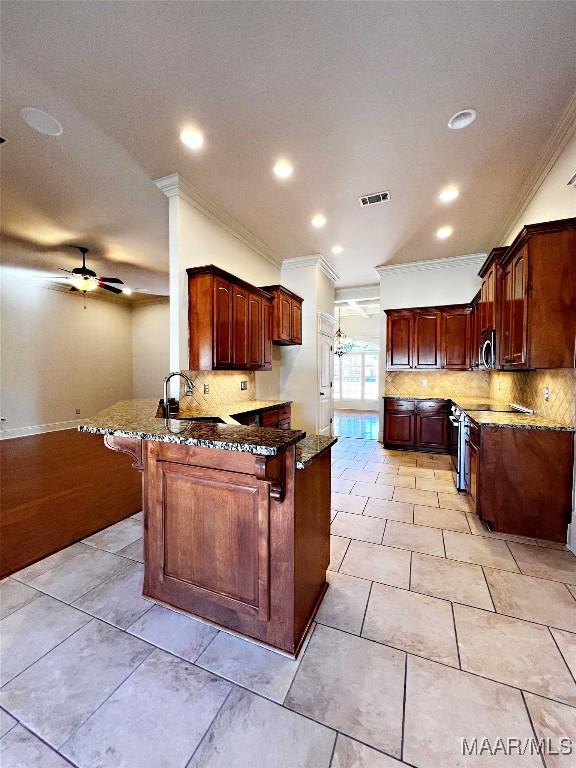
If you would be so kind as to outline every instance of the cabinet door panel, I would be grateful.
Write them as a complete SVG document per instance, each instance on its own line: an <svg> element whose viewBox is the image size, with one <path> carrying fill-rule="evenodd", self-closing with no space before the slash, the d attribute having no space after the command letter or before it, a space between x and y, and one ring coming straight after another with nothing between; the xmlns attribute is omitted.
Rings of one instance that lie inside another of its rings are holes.
<svg viewBox="0 0 576 768"><path fill-rule="evenodd" d="M247 291L233 286L233 362L236 368L244 368L248 367L249 351L249 297Z"/></svg>
<svg viewBox="0 0 576 768"><path fill-rule="evenodd" d="M291 341L291 327L292 313L291 309L292 305L290 299L281 293L279 298L280 330L280 339L287 341Z"/></svg>
<svg viewBox="0 0 576 768"><path fill-rule="evenodd" d="M187 592L202 601L245 613L267 620L269 616L269 485L253 477L232 472L161 462L159 466L161 492L150 515L150 523L163 546L154 550L162 553L163 563L150 563L150 570L160 574L161 589Z"/></svg>
<svg viewBox="0 0 576 768"><path fill-rule="evenodd" d="M385 431L384 442L387 444L408 447L414 447L414 428L415 416L412 414L407 414L399 412L385 412Z"/></svg>
<svg viewBox="0 0 576 768"><path fill-rule="evenodd" d="M299 302L291 300L291 340L296 344L302 344L302 310Z"/></svg>
<svg viewBox="0 0 576 768"><path fill-rule="evenodd" d="M263 344L263 367L267 369L272 369L272 302L266 299L262 299L262 322Z"/></svg>
<svg viewBox="0 0 576 768"><path fill-rule="evenodd" d="M219 278L214 278L214 339L213 343L214 367L229 367L233 364L232 341L233 334L232 325L232 286L227 282Z"/></svg>
<svg viewBox="0 0 576 768"><path fill-rule="evenodd" d="M447 310L442 313L442 329L443 363L444 368L456 370L465 370L470 368L470 309L459 309L457 310Z"/></svg>
<svg viewBox="0 0 576 768"><path fill-rule="evenodd" d="M249 328L248 339L248 366L251 368L257 368L262 366L263 360L262 307L262 300L259 296L253 295L249 295L248 328Z"/></svg>
<svg viewBox="0 0 576 768"><path fill-rule="evenodd" d="M416 312L414 322L414 368L434 369L441 367L440 352L440 344L441 316L440 312L434 311L428 312Z"/></svg>
<svg viewBox="0 0 576 768"><path fill-rule="evenodd" d="M512 271L510 265L503 271L501 288L502 294L501 323L499 360L501 365L505 365L511 362L511 343L512 321Z"/></svg>
<svg viewBox="0 0 576 768"><path fill-rule="evenodd" d="M387 322L387 366L388 370L403 370L412 368L413 360L412 348L413 338L413 329L414 315L412 312L401 311L399 312L389 312Z"/></svg>
<svg viewBox="0 0 576 768"><path fill-rule="evenodd" d="M511 347L510 352L511 364L520 367L526 365L527 333L527 254L525 248L513 259L511 267L512 272L511 299L511 330L510 340Z"/></svg>
<svg viewBox="0 0 576 768"><path fill-rule="evenodd" d="M447 449L447 418L446 411L435 415L428 415L418 414L416 422L416 445L419 447L425 447L443 449Z"/></svg>

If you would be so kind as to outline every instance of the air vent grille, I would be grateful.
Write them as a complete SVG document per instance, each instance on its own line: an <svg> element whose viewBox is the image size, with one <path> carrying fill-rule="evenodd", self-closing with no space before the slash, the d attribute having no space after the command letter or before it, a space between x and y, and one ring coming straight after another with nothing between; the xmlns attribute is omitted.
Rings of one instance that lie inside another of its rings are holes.
<svg viewBox="0 0 576 768"><path fill-rule="evenodd" d="M574 173L574 174L568 182L568 186L570 186L576 188L576 173Z"/></svg>
<svg viewBox="0 0 576 768"><path fill-rule="evenodd" d="M390 191L383 191L381 192L373 193L366 195L364 195L358 198L360 206L363 207L382 203L386 202L390 200Z"/></svg>

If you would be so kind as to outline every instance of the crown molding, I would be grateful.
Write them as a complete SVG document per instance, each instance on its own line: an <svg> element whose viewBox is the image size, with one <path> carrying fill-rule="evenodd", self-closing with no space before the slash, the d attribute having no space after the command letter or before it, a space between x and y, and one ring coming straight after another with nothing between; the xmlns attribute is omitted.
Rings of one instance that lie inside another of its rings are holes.
<svg viewBox="0 0 576 768"><path fill-rule="evenodd" d="M332 282L336 282L340 277L322 254L313 254L308 256L285 259L282 262L282 270L288 270L313 266L317 266Z"/></svg>
<svg viewBox="0 0 576 768"><path fill-rule="evenodd" d="M388 276L396 274L404 274L414 272L442 270L470 266L479 269L482 265L487 257L487 253L477 253L456 257L450 257L398 264L378 266L374 268L381 278L384 275Z"/></svg>
<svg viewBox="0 0 576 768"><path fill-rule="evenodd" d="M197 188L177 173L174 173L155 180L154 184L163 192L168 199L176 197L182 199L213 221L234 237L250 248L263 258L277 267L281 266L282 262L266 245L232 216L220 208L208 198Z"/></svg>
<svg viewBox="0 0 576 768"><path fill-rule="evenodd" d="M373 300L376 302L380 302L380 286L378 282L368 285L349 287L338 287L335 291L335 301L343 301L352 300L356 301L365 300Z"/></svg>
<svg viewBox="0 0 576 768"><path fill-rule="evenodd" d="M522 185L501 226L497 232L494 242L499 244L504 243L511 232L512 228L531 201L549 173L561 153L576 130L576 91L571 98L552 134L545 145L537 163Z"/></svg>

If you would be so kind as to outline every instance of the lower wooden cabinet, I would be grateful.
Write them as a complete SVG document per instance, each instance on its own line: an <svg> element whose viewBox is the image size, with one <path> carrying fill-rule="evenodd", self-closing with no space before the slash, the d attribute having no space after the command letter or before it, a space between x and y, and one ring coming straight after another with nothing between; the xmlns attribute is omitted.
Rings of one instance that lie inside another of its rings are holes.
<svg viewBox="0 0 576 768"><path fill-rule="evenodd" d="M442 400L400 400L392 398L385 398L384 421L384 443L387 447L445 452L448 450L448 401Z"/></svg>
<svg viewBox="0 0 576 768"><path fill-rule="evenodd" d="M565 542L572 509L573 465L573 433L566 431L520 428L504 428L485 425L477 426L472 422L466 445L465 466L466 486L473 509L494 531L557 541Z"/></svg>
<svg viewBox="0 0 576 768"><path fill-rule="evenodd" d="M260 414L260 426L283 429L290 429L291 421L291 408L288 404L287 406L282 406L264 411Z"/></svg>

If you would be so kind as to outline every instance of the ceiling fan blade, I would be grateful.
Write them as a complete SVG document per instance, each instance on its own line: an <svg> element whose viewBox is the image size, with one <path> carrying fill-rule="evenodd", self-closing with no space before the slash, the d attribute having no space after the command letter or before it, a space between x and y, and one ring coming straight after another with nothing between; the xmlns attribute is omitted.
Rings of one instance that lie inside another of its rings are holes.
<svg viewBox="0 0 576 768"><path fill-rule="evenodd" d="M122 280L118 278L110 277L100 277L99 280L103 282L109 283L124 284Z"/></svg>
<svg viewBox="0 0 576 768"><path fill-rule="evenodd" d="M63 281L67 281L70 279L69 278L65 276L45 275L36 275L35 277L42 279L49 280Z"/></svg>
<svg viewBox="0 0 576 768"><path fill-rule="evenodd" d="M100 284L100 286L99 287L103 289L111 292L117 294L122 294L122 290L109 285L104 284Z"/></svg>
<svg viewBox="0 0 576 768"><path fill-rule="evenodd" d="M64 271L70 274L72 274L72 270L65 269L63 268L59 268L60 271Z"/></svg>

